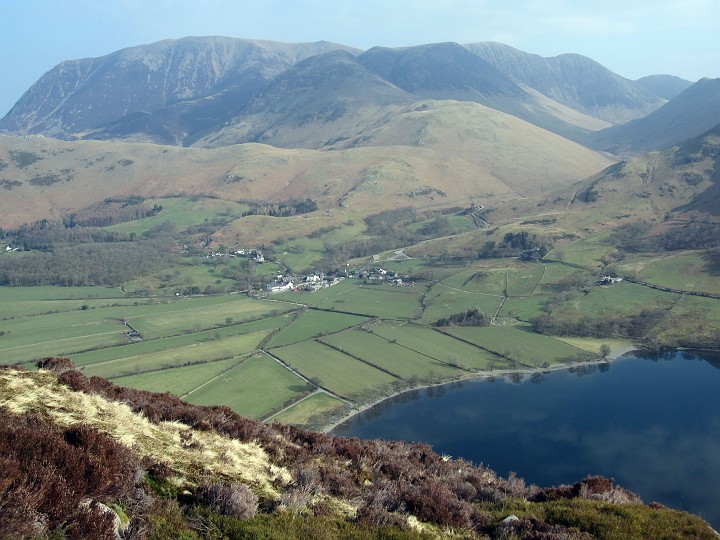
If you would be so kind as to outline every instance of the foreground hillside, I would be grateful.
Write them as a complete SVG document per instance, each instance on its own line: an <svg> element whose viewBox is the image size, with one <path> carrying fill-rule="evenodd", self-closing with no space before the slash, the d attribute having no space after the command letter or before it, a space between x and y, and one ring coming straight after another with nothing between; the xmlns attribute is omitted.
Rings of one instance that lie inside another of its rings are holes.
<svg viewBox="0 0 720 540"><path fill-rule="evenodd" d="M276 425L269 426L243 419L225 407L195 407L173 397L117 387L100 378L85 378L65 359L47 359L36 373L9 368L0 371L0 444L5 475L0 486L0 528L6 538L186 538L531 538L535 539L646 538L717 538L701 519L654 504L644 506L635 495L603 478L590 477L574 485L546 488L525 485L519 477L501 478L486 468L437 454L425 445L337 438Z"/></svg>

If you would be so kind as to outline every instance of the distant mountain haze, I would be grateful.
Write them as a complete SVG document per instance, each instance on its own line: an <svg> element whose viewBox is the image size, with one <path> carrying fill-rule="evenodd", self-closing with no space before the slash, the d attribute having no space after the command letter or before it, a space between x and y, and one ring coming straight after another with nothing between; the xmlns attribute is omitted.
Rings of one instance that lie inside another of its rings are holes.
<svg viewBox="0 0 720 540"><path fill-rule="evenodd" d="M594 134L592 146L602 150L620 154L634 154L665 149L710 130L720 122L720 79L706 79L699 81L686 89L662 107L648 115L623 125L612 127Z"/></svg>
<svg viewBox="0 0 720 540"><path fill-rule="evenodd" d="M567 106L589 115L614 123L621 123L642 116L656 109L664 103L666 99L645 86L621 77L589 58L575 54L566 54L551 58L526 53L500 43L475 43L464 46L471 52L518 81Z"/></svg>
<svg viewBox="0 0 720 540"><path fill-rule="evenodd" d="M219 146L256 141L283 148L336 149L370 145L383 125L410 106L421 106L426 99L472 102L509 114L574 142L612 152L640 152L660 148L704 132L716 123L710 90L691 92L690 82L665 74L629 81L590 59L573 53L545 59L498 43L442 43L400 48L374 47L364 52L339 44L324 42L298 44L219 37L190 37L124 49L103 57L63 62L39 79L0 122L0 132L16 136L39 134L61 139L119 140L181 146ZM682 110L681 130L671 119ZM656 135L649 136L641 127L647 121ZM611 126L631 120L638 122L627 126Z"/></svg>

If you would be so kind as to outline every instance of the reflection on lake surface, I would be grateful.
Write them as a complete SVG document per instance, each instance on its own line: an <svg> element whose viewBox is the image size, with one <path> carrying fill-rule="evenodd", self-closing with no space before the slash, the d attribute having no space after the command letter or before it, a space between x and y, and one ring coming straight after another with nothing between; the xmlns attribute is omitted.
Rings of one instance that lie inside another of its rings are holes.
<svg viewBox="0 0 720 540"><path fill-rule="evenodd" d="M521 381L505 379L469 381L405 393L352 418L332 433L337 435L425 442L431 444L437 452L482 463L505 476L512 470L528 482L544 486L575 483L590 474L605 475L640 495L646 503L655 501L700 515L716 527L720 527L720 354L673 352L659 356L630 355L608 364L522 377Z"/></svg>

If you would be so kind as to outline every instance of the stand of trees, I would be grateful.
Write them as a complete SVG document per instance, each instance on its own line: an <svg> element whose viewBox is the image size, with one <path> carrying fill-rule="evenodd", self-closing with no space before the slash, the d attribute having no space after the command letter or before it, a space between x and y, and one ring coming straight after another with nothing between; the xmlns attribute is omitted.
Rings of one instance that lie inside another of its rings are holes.
<svg viewBox="0 0 720 540"><path fill-rule="evenodd" d="M291 200L286 202L274 203L254 204L252 209L242 214L243 216L254 215L264 215L276 217L287 217L295 215L299 215L309 213L317 210L317 203L309 198L303 201L295 200Z"/></svg>
<svg viewBox="0 0 720 540"><path fill-rule="evenodd" d="M178 263L174 242L169 242L159 239L134 242L102 243L91 243L61 247L49 252L32 252L0 257L0 285L17 286L48 285L78 286L91 285L118 286L135 278L168 268Z"/></svg>
<svg viewBox="0 0 720 540"><path fill-rule="evenodd" d="M434 325L438 327L457 326L469 326L482 327L489 326L491 318L477 308L472 308L460 313L452 315L446 318L439 319Z"/></svg>
<svg viewBox="0 0 720 540"><path fill-rule="evenodd" d="M652 225L648 222L640 222L628 224L620 227L613 234L614 243L620 249L627 252L644 252L671 251L687 249L708 249L720 246L720 223L709 221L694 221L686 224L674 226L658 234L652 234Z"/></svg>
<svg viewBox="0 0 720 540"><path fill-rule="evenodd" d="M638 313L629 315L619 314L608 315L601 317L593 317L587 316L570 318L562 317L552 314L543 314L534 321L534 329L541 334L552 335L589 337L597 338L622 337L640 338L646 337L665 315L665 311L660 309L645 309Z"/></svg>
<svg viewBox="0 0 720 540"><path fill-rule="evenodd" d="M535 251L533 258L541 258L550 250L551 242L549 238L529 232L526 230L522 230L516 233L508 232L503 238L502 242L489 242L478 253L478 258L491 258L513 256L519 255L524 252Z"/></svg>

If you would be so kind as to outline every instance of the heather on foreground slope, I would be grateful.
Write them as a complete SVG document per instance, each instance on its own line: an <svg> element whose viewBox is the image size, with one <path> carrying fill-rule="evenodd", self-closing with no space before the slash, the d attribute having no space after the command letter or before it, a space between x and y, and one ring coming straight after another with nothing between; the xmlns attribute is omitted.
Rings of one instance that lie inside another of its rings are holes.
<svg viewBox="0 0 720 540"><path fill-rule="evenodd" d="M716 538L700 518L654 505L644 506L637 496L603 478L589 477L573 486L540 489L512 476L504 480L484 467L438 455L427 445L339 438L278 425L267 425L245 419L225 407L201 407L190 405L173 396L118 387L100 378L86 378L66 359L46 359L37 373L7 368L0 371L0 463L4 472L0 487L0 538L318 538L427 538L451 536L465 538Z"/></svg>

